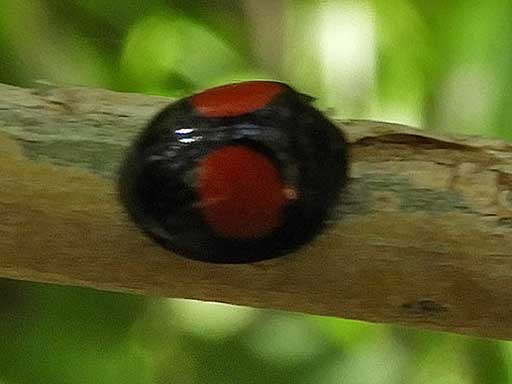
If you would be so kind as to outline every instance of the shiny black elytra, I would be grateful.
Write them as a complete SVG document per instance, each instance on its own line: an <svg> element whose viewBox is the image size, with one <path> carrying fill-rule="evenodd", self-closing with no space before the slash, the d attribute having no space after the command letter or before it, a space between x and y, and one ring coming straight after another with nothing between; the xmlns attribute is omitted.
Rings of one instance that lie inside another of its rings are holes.
<svg viewBox="0 0 512 384"><path fill-rule="evenodd" d="M283 255L303 245L320 232L330 211L336 203L348 178L348 145L341 131L310 104L311 99L282 83L266 81L252 81L213 88L173 103L159 113L133 143L120 170L119 186L120 198L130 216L141 229L164 247L188 258L217 263L240 263L253 262Z"/></svg>

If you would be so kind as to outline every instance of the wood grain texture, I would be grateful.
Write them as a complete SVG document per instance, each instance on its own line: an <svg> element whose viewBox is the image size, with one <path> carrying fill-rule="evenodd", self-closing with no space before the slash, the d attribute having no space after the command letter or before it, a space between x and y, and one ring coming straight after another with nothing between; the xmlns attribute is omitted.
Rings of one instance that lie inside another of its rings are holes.
<svg viewBox="0 0 512 384"><path fill-rule="evenodd" d="M188 260L162 249L144 236L127 218L116 198L115 175L126 146L154 113L170 101L165 98L80 88L47 88L32 90L0 85L0 276L16 279L93 287L98 289L215 301L381 322L402 324L496 338L512 339L512 166L512 147L504 143L476 138L433 137L405 126L370 121L339 121L351 142L351 182L325 233L300 250L282 258L246 265L217 265Z"/></svg>

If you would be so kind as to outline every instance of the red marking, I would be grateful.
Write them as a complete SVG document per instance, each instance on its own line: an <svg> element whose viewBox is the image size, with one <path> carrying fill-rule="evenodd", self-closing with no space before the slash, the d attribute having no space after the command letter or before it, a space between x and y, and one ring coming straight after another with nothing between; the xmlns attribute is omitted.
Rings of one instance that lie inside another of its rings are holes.
<svg viewBox="0 0 512 384"><path fill-rule="evenodd" d="M199 201L205 220L218 235L229 238L248 239L261 237L269 234L281 224L283 206L287 200L287 196L290 192L290 187L283 183L278 171L272 162L264 155L243 146L230 145L214 151L203 158L200 163L198 177L198 187Z"/></svg>
<svg viewBox="0 0 512 384"><path fill-rule="evenodd" d="M252 112L268 104L274 97L283 92L284 88L282 84L268 81L249 81L240 83L230 84L206 90L191 97L191 102L196 111L202 115L208 117L221 117L236 116Z"/></svg>

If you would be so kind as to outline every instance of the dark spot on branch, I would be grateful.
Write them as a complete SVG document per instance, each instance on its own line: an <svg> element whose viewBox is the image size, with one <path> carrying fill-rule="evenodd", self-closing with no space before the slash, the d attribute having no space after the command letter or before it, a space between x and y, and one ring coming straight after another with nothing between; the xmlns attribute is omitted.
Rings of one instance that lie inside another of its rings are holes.
<svg viewBox="0 0 512 384"><path fill-rule="evenodd" d="M412 315L438 315L444 312L448 312L448 308L440 304L433 300L429 299L421 299L421 300L409 302L401 305L401 308L407 312Z"/></svg>

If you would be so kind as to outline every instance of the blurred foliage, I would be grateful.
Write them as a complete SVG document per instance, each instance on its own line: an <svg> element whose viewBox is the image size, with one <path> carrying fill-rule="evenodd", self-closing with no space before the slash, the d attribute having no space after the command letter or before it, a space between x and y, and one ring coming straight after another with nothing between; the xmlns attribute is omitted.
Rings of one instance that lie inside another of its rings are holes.
<svg viewBox="0 0 512 384"><path fill-rule="evenodd" d="M511 140L512 36L512 7L509 0L431 0L323 0L222 0L157 0L135 1L113 0L0 0L0 82L36 88L41 81L62 85L87 85L129 91L180 96L217 84L244 79L265 78L284 80L303 92L315 95L319 106L339 116L397 121L421 126L431 130L478 134ZM0 282L0 384L51 383L292 383L509 383L511 378L512 344L446 334L342 320L180 300L156 299L4 280Z"/></svg>

